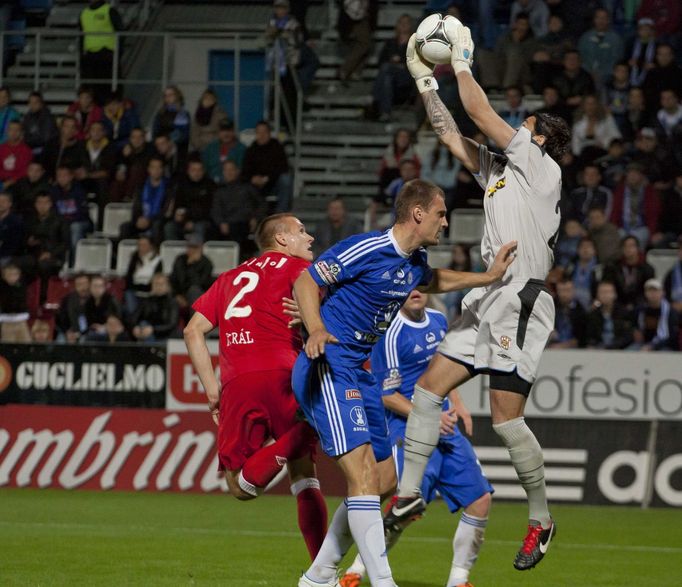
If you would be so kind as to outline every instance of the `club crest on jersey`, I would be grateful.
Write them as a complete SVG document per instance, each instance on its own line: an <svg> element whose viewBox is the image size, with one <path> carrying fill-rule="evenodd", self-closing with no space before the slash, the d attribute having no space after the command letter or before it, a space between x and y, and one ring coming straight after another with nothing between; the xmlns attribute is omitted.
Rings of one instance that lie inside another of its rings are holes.
<svg viewBox="0 0 682 587"><path fill-rule="evenodd" d="M489 188L488 187L487 196L489 197L493 197L495 193L505 187L506 183L506 177L503 177L497 181L494 185Z"/></svg>
<svg viewBox="0 0 682 587"><path fill-rule="evenodd" d="M509 349L511 345L511 338L505 335L503 335L500 339L500 345L501 345L503 349L508 350L510 350Z"/></svg>
<svg viewBox="0 0 682 587"><path fill-rule="evenodd" d="M346 400L358 399L362 399L361 393L356 389L347 389L346 391L345 389L345 394Z"/></svg>
<svg viewBox="0 0 682 587"><path fill-rule="evenodd" d="M367 422L364 410L361 406L354 406L350 411L350 416L351 420L357 428L354 429L355 431L367 429Z"/></svg>

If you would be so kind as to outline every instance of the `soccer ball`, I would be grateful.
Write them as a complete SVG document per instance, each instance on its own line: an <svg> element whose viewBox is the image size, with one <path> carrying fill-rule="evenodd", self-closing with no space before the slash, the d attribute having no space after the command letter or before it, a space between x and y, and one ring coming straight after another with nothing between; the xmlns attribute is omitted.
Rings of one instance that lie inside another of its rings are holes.
<svg viewBox="0 0 682 587"><path fill-rule="evenodd" d="M446 64L450 63L451 56L452 40L457 30L463 24L458 19L450 15L442 16L436 13L429 16L422 21L417 29L416 46L422 57L431 63L438 64Z"/></svg>

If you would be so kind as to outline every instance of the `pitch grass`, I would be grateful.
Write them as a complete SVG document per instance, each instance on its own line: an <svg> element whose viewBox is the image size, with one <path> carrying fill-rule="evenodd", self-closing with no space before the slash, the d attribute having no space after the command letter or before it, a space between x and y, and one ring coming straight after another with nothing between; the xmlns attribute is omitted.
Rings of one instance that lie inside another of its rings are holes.
<svg viewBox="0 0 682 587"><path fill-rule="evenodd" d="M292 497L265 496L253 502L241 503L222 495L171 494L1 489L0 494L0 586L106 586L195 585L295 587L300 571L308 565L307 553L296 527L295 501ZM525 505L494 503L483 551L471 577L477 587L635 586L648 585L679 587L682 583L682 510L664 509L643 511L638 508L553 506L558 525L558 536L548 555L538 568L522 573L513 569L511 562L524 532ZM444 587L450 565L452 536L456 520L440 502L431 505L426 517L408 530L390 557L399 587ZM330 513L339 500L329 499Z"/></svg>

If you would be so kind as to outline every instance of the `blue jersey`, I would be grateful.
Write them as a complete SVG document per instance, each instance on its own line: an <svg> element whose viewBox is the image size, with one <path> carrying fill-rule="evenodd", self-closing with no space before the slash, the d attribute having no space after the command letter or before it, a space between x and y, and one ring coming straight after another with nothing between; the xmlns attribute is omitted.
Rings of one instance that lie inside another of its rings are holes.
<svg viewBox="0 0 682 587"><path fill-rule="evenodd" d="M371 369L376 381L378 395L390 395L398 391L408 399L411 400L416 382L427 366L448 328L446 317L438 311L426 309L424 320L415 323L407 318L400 312L389 328L385 337L375 346L371 355ZM390 410L386 410L392 444L404 437L406 423L406 419ZM444 403L444 409L447 409L447 399Z"/></svg>
<svg viewBox="0 0 682 587"><path fill-rule="evenodd" d="M329 288L321 306L321 317L327 330L341 342L337 347L339 358L358 366L368 357L372 347L386 332L411 291L419 285L429 284L433 274L427 263L426 251L422 248L408 254L401 250L395 239L392 228L383 232L374 232L352 236L324 252L308 270L317 284Z"/></svg>

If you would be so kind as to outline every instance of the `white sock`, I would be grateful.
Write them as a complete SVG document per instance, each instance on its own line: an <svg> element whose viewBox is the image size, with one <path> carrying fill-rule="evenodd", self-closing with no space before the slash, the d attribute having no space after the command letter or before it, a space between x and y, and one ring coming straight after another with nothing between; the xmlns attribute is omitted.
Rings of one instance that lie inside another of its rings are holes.
<svg viewBox="0 0 682 587"><path fill-rule="evenodd" d="M468 581L470 571L478 557L480 549L483 543L485 530L487 523L487 517L481 518L469 515L463 512L461 517L453 539L453 560L450 573L447 584L450 587L465 583Z"/></svg>
<svg viewBox="0 0 682 587"><path fill-rule="evenodd" d="M318 478L304 478L295 482L290 485L290 489L293 496L297 496L303 490L312 488L315 489L320 489L320 484Z"/></svg>
<svg viewBox="0 0 682 587"><path fill-rule="evenodd" d="M311 566L305 574L310 579L317 582L323 583L335 577L341 560L353 543L353 537L350 531L346 501L344 500L339 506L334 514L321 548Z"/></svg>
<svg viewBox="0 0 682 587"><path fill-rule="evenodd" d="M408 497L419 493L426 465L439 439L439 428L443 402L443 398L426 390L419 385L415 385L412 401L413 407L407 421L404 442L404 465L398 491L399 497Z"/></svg>
<svg viewBox="0 0 682 587"><path fill-rule="evenodd" d="M382 516L380 506L380 497L376 494L350 497L346 499L348 511L348 523L360 555L366 567L368 577L373 587L394 587L393 579L386 552Z"/></svg>
<svg viewBox="0 0 682 587"><path fill-rule="evenodd" d="M544 460L541 448L536 438L525 422L522 416L493 426L495 431L508 449L512 462L520 482L528 497L529 513L529 519L539 521L544 528L548 528L551 521L547 503L544 469Z"/></svg>
<svg viewBox="0 0 682 587"><path fill-rule="evenodd" d="M241 490L250 495L256 497L262 494L262 488L258 488L249 482L244 478L241 469L238 476L238 484Z"/></svg>
<svg viewBox="0 0 682 587"><path fill-rule="evenodd" d="M347 570L346 573L354 573L360 575L361 578L364 578L366 572L366 568L359 553L358 553L352 563Z"/></svg>

